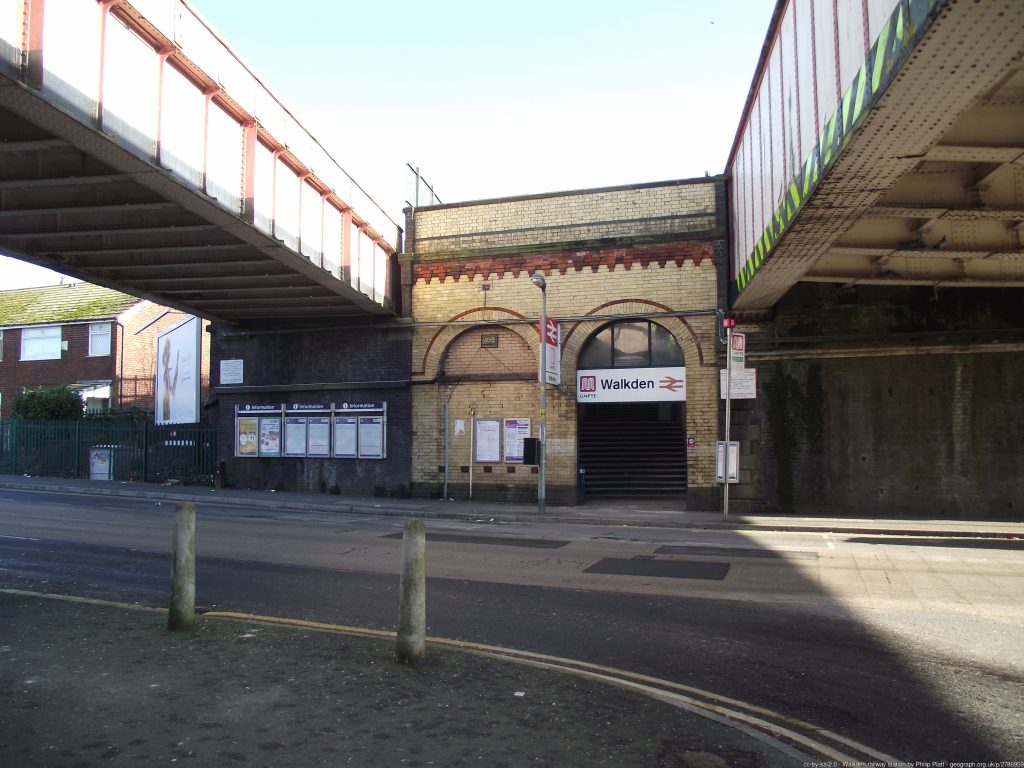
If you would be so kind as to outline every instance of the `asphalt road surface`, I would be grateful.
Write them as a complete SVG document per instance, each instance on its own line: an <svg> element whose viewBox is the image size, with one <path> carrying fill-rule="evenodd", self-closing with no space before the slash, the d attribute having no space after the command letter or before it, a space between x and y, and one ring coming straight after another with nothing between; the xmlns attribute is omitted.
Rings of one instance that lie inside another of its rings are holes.
<svg viewBox="0 0 1024 768"><path fill-rule="evenodd" d="M1004 594L1024 583L1020 544L801 534L715 532L549 525L478 525L428 521L428 633L578 659L652 675L749 702L827 728L906 761L1006 762L1024 756L1024 664L1019 657L1024 635L1019 603L1008 605ZM384 629L395 629L401 521L393 519L201 506L197 534L197 602L202 608L249 612ZM167 604L172 505L146 501L0 490L0 586L98 597L154 605ZM868 562L886 562L878 586Z"/></svg>

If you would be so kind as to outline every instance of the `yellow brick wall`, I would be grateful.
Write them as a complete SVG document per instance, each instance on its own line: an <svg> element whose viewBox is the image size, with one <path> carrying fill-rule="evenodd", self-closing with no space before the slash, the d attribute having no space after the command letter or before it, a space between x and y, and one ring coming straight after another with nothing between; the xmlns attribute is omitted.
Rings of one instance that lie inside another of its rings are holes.
<svg viewBox="0 0 1024 768"><path fill-rule="evenodd" d="M559 272L554 269L547 274L548 315L559 319L586 315L625 316L669 310L714 310L716 298L716 266L709 258L698 267L694 262L640 267ZM443 481L437 467L444 465L444 401L448 398L450 417L450 483L467 482L469 474L458 471L469 463L470 411L487 418L530 418L533 436L537 436L540 391L536 383L502 381L435 384L414 387L413 485ZM412 318L419 323L459 320L509 320L506 333L516 333L529 348L529 359L535 370L540 349L536 325L542 295L524 272L518 276L418 281L413 286ZM715 360L716 316L704 315L656 320L671 331L681 346L687 371L686 435L696 439L696 447L688 450L689 487L693 488L714 486L714 449L718 427L718 370ZM563 322L562 384L548 387L547 483L550 488L574 489L576 480L576 363L582 344L607 320ZM438 375L450 343L469 345L479 334L465 334L466 327L422 325L413 333L413 377L423 382ZM502 464L489 475L474 467L474 485L478 488L483 484L536 486L536 476L521 466L511 475ZM467 432L454 436L455 419L463 419Z"/></svg>
<svg viewBox="0 0 1024 768"><path fill-rule="evenodd" d="M562 194L520 197L488 202L420 209L416 214L416 253L457 253L464 249L553 245L573 240L589 240L627 235L646 236L670 233L682 234L707 230L715 226L717 178L704 180L641 185L625 188L586 190Z"/></svg>

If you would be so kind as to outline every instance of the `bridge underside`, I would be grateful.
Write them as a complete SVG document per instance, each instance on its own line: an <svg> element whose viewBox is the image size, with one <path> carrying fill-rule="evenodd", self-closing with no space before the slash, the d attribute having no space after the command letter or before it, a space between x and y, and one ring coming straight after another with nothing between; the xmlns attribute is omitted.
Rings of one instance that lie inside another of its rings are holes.
<svg viewBox="0 0 1024 768"><path fill-rule="evenodd" d="M734 304L737 311L755 315L774 306L799 280L851 285L920 285L940 287L1024 287L1024 61L1024 7L1002 3L950 3L945 7L845 149L832 171L797 215L790 228Z"/></svg>
<svg viewBox="0 0 1024 768"><path fill-rule="evenodd" d="M392 314L379 304L217 204L214 200L183 185L168 172L140 159L107 135L84 124L19 83L0 74L0 252L78 278L129 293L210 319L236 324L258 321L363 318Z"/></svg>

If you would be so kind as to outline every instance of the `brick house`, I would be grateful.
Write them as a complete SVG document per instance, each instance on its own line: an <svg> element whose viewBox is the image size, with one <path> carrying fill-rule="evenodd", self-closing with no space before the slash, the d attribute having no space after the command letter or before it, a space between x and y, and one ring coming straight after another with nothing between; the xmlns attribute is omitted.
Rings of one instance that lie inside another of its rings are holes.
<svg viewBox="0 0 1024 768"><path fill-rule="evenodd" d="M86 283L71 283L57 286L0 291L0 420L10 418L14 396L26 389L66 384L80 392L88 413L131 407L153 409L157 336L188 318L183 312L102 287ZM203 336L201 400L205 401L208 393L209 350L208 335Z"/></svg>
<svg viewBox="0 0 1024 768"><path fill-rule="evenodd" d="M414 329L412 356L413 407L412 492L436 496L447 474L449 496L527 501L537 498L537 467L523 462L521 438L540 438L538 369L541 292L530 277L538 271L544 276L548 317L560 321L560 384L548 386L546 397L546 490L552 503L576 503L580 470L585 470L587 497L669 495L696 507L713 505L717 496L715 448L719 427L718 330L723 302L726 232L722 176L422 207L407 211L406 253L402 255L403 307L409 308ZM603 391L609 381L616 391Z"/></svg>

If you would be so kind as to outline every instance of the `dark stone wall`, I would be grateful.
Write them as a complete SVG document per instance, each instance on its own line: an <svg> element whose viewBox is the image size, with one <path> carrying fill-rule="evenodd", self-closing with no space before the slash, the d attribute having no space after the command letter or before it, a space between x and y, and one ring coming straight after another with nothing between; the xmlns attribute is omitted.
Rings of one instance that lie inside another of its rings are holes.
<svg viewBox="0 0 1024 768"><path fill-rule="evenodd" d="M825 285L800 285L777 308L772 333L749 334L750 363L758 369L758 400L734 402L732 434L741 440L741 485L729 493L741 510L776 512L782 514L1024 519L1024 318L1022 292L1009 290L846 289Z"/></svg>
<svg viewBox="0 0 1024 768"><path fill-rule="evenodd" d="M308 491L359 495L408 496L411 461L411 396L410 387L411 331L405 328L353 325L302 330L280 329L214 330L211 347L213 391L210 410L217 427L223 483L229 487ZM234 422L236 405L252 404L374 402L387 403L387 455L386 459L242 458L234 456ZM220 360L241 358L244 362L244 386L219 387Z"/></svg>

